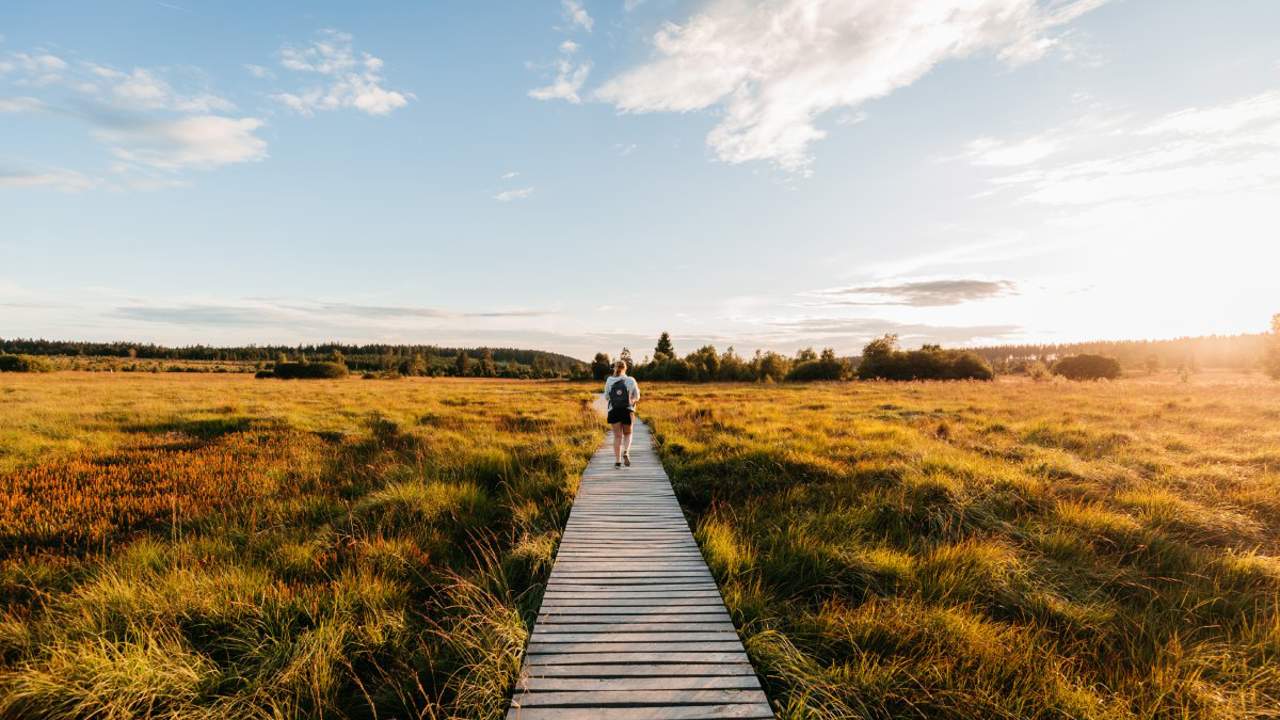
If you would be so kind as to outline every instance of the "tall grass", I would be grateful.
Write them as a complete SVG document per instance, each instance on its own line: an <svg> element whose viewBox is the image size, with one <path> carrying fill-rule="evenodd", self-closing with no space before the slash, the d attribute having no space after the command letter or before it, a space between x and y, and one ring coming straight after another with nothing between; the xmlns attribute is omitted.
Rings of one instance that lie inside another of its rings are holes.
<svg viewBox="0 0 1280 720"><path fill-rule="evenodd" d="M1191 386L1166 378L1085 385L1008 380L993 383L862 383L800 387L649 386L644 407L683 505L772 698L784 718L1263 718L1280 714L1280 386L1243 376L1202 376Z"/></svg>
<svg viewBox="0 0 1280 720"><path fill-rule="evenodd" d="M0 718L500 718L579 475L599 438L599 419L586 408L588 391L571 385L413 379L393 384L346 381L265 384L240 375L116 376L68 374L0 379L0 668Z"/></svg>

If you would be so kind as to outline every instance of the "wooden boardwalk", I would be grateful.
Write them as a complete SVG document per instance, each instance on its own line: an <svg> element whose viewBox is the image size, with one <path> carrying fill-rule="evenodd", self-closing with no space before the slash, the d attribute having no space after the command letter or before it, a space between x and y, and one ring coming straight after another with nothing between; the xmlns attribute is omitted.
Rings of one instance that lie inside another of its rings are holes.
<svg viewBox="0 0 1280 720"><path fill-rule="evenodd" d="M527 651L520 679L508 715L508 720L578 719L607 720L675 720L709 718L770 718L774 717L713 580L681 512L667 476L654 452L647 425L636 423L631 468L615 469L609 436L588 465L568 521Z"/></svg>

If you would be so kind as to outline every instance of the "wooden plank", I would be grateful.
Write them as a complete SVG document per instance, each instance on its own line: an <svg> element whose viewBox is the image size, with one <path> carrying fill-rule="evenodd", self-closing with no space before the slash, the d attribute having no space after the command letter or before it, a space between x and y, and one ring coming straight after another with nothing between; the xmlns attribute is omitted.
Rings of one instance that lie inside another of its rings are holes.
<svg viewBox="0 0 1280 720"><path fill-rule="evenodd" d="M508 720L729 720L774 718L768 703L710 705L693 705L662 707L620 707L572 708L554 707L512 708L508 714Z"/></svg>
<svg viewBox="0 0 1280 720"><path fill-rule="evenodd" d="M739 689L705 689L699 690L679 689L639 690L597 690L529 692L519 694L513 702L518 706L527 708L540 706L561 707L586 706L599 707L645 705L691 705L748 704L759 698L756 693Z"/></svg>
<svg viewBox="0 0 1280 720"><path fill-rule="evenodd" d="M528 692L562 691L651 690L760 689L759 680L753 675L739 675L705 676L676 676L594 677L549 677L527 678L521 681L518 689Z"/></svg>
<svg viewBox="0 0 1280 720"><path fill-rule="evenodd" d="M589 463L564 532L525 656L521 677L507 717L529 720L691 720L695 718L765 718L774 717L711 575L690 532L667 477L653 450L646 425L634 426L633 465L628 469L614 469L607 441Z"/></svg>

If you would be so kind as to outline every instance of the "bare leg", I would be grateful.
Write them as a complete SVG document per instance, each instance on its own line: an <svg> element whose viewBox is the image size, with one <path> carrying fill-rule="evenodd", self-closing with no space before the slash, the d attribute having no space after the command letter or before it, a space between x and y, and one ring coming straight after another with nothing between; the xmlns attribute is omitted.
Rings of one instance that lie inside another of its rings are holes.
<svg viewBox="0 0 1280 720"><path fill-rule="evenodd" d="M632 425L627 424L622 426L624 435L623 448L623 453L629 453L632 442Z"/></svg>
<svg viewBox="0 0 1280 720"><path fill-rule="evenodd" d="M613 447L615 458L615 464L620 463L622 459L623 431L623 423L613 423L612 428Z"/></svg>

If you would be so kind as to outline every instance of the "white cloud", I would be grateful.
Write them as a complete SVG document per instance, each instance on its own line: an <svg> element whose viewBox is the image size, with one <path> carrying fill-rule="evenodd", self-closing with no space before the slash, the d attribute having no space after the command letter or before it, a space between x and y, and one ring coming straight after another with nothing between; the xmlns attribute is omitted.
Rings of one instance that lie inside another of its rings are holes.
<svg viewBox="0 0 1280 720"><path fill-rule="evenodd" d="M1017 141L1004 141L999 139L986 137L971 141L966 148L966 156L976 165L998 167L1012 167L1032 164L1058 151L1058 143L1053 139L1042 135Z"/></svg>
<svg viewBox="0 0 1280 720"><path fill-rule="evenodd" d="M562 0L562 10L565 17L571 24L572 26L581 27L588 32L592 31L594 25L594 21L583 6L579 0Z"/></svg>
<svg viewBox="0 0 1280 720"><path fill-rule="evenodd" d="M0 169L0 187L20 188L41 187L51 188L64 192L78 192L91 189L99 185L99 181L76 171L64 169L54 169L45 171L35 172L5 171Z"/></svg>
<svg viewBox="0 0 1280 720"><path fill-rule="evenodd" d="M89 61L68 62L49 53L10 53L9 70L18 74L17 83L31 88L53 86L74 91L76 99L67 103L63 95L0 98L0 112L48 112L80 120L88 126L91 137L106 146L115 160L111 168L115 176L108 182L71 170L8 173L0 184L11 187L48 187L69 191L103 188L152 189L170 187L184 183L173 174L186 169L207 169L235 163L255 161L266 157L267 142L255 134L263 125L261 119L220 115L235 109L234 103L200 87L176 89L169 79L173 72L137 67L125 70ZM197 84L203 80L196 70Z"/></svg>
<svg viewBox="0 0 1280 720"><path fill-rule="evenodd" d="M243 66L248 73L255 78L262 79L274 78L275 76L273 72L268 68L264 66L250 63Z"/></svg>
<svg viewBox="0 0 1280 720"><path fill-rule="evenodd" d="M871 0L778 0L766 4L744 0L713 0L683 24L669 23L654 35L655 58L608 81L596 95L624 112L686 112L720 108L723 117L706 139L718 158L731 164L766 159L789 171L807 171L812 160L811 145L827 134L815 125L819 117L834 109L849 109L913 83L941 62L982 52L994 52L1007 63L1018 64L1038 58L1056 43L1050 31L1103 4L1107 0L916 0L888 3Z"/></svg>
<svg viewBox="0 0 1280 720"><path fill-rule="evenodd" d="M527 187L509 190L497 193L492 197L499 202L508 202L529 198L536 189L532 186Z"/></svg>
<svg viewBox="0 0 1280 720"><path fill-rule="evenodd" d="M518 177L520 173L516 171L510 171L501 175L500 178L503 180L509 180Z"/></svg>
<svg viewBox="0 0 1280 720"><path fill-rule="evenodd" d="M588 59L575 64L570 56L578 50L579 46L571 41L566 40L560 47L562 57L553 64L556 72L555 78L547 85L530 90L528 94L532 98L545 101L559 99L575 104L581 103L580 91L587 79L592 68L592 64Z"/></svg>
<svg viewBox="0 0 1280 720"><path fill-rule="evenodd" d="M119 73L108 68L94 66L95 73L115 82L110 86L110 91L117 105L132 110L168 110L184 113L224 112L233 110L235 106L228 100L205 92L188 96L176 93L168 82L146 69L136 68L129 74Z"/></svg>
<svg viewBox="0 0 1280 720"><path fill-rule="evenodd" d="M295 92L276 93L273 98L303 115L312 115L317 111L353 108L371 115L384 115L407 105L413 94L386 89L382 75L383 60L363 52L357 56L353 48L351 35L333 30L323 30L311 45L304 47L286 46L280 50L281 66L296 72L317 74L328 78L328 84Z"/></svg>
<svg viewBox="0 0 1280 720"><path fill-rule="evenodd" d="M45 104L40 100L35 97L21 97L0 98L0 113L10 113L31 112L45 109Z"/></svg>
<svg viewBox="0 0 1280 720"><path fill-rule="evenodd" d="M112 146L112 151L120 160L168 171L174 171L188 168L207 169L229 164L260 160L266 157L267 143L253 133L263 125L261 120L250 118L235 119L209 115L157 121L121 128L101 128L94 131L95 137Z"/></svg>
<svg viewBox="0 0 1280 720"><path fill-rule="evenodd" d="M0 73L17 72L23 76L17 82L22 85L41 86L53 84L62 80L64 71L68 68L68 63L61 58L46 52L38 52L34 54L18 52L10 54L9 59L0 63Z"/></svg>
<svg viewBox="0 0 1280 720"><path fill-rule="evenodd" d="M1019 193L1023 200L1044 204L1076 206L1147 200L1159 197L1226 194L1271 187L1280 188L1280 91L1272 91L1214 106L1179 111L1148 122L1129 118L1101 127L1086 127L1058 133L1054 143L1058 153L1029 159L1017 173L989 178L992 187ZM993 148L1016 148L1028 141L991 141ZM982 164L982 154L971 157L972 162Z"/></svg>

